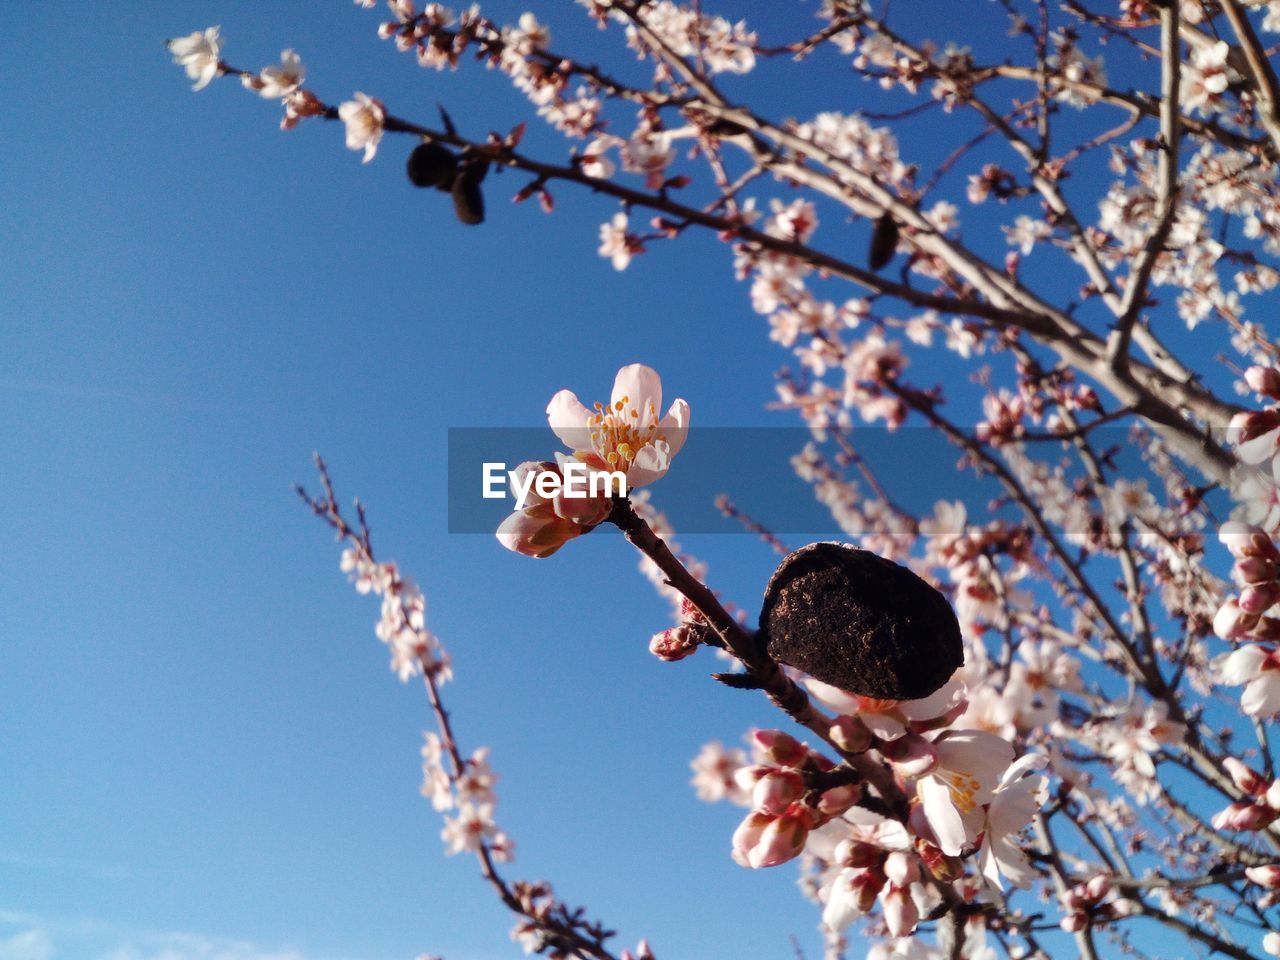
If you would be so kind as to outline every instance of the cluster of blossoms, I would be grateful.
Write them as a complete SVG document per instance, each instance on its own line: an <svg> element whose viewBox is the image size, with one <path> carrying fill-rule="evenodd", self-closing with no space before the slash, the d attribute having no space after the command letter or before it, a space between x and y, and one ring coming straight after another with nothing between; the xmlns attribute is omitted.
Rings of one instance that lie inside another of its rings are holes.
<svg viewBox="0 0 1280 960"><path fill-rule="evenodd" d="M481 748L465 759L437 733L425 733L422 754L423 781L421 791L437 811L448 812L441 835L448 854L484 851L499 861L511 860L515 844L494 822L496 799L494 788L499 776L488 765L488 748ZM374 594L382 599L380 619L374 631L391 650L391 665L403 682L415 675L426 675L433 689L453 677L449 659L436 638L425 627L425 598L416 585L402 576L395 562L374 562L366 540L352 536L353 545L343 550L340 565L360 594Z"/></svg>
<svg viewBox="0 0 1280 960"><path fill-rule="evenodd" d="M712 16L668 0L657 0L636 7L631 13L640 24L675 54L682 57L701 57L709 72L744 74L754 69L757 37L743 22L732 23L723 17ZM628 43L642 55L648 52L649 43L640 29L628 14L614 8L613 0L579 0L580 4L601 20L610 16L625 26Z"/></svg>
<svg viewBox="0 0 1280 960"><path fill-rule="evenodd" d="M752 868L775 866L802 855L820 870L813 886L822 905L824 925L833 936L878 902L892 937L909 936L919 920L937 905L936 883L955 884L965 876L964 858L977 854L977 871L993 888L1002 889L1006 880L1023 887L1033 877L1017 837L1042 804L1046 780L1036 772L1044 758L1029 754L1015 761L1013 745L992 733L956 726L968 707L958 680L919 701L889 701L856 696L811 679L805 681L812 695L835 712L830 739L849 754L876 750L905 785L910 807L900 820L865 799L862 783L842 781L829 760L787 734L773 730L756 731L751 735L752 758L712 742L693 762L693 784L701 800L727 799L751 809L734 834L732 850L735 861Z"/></svg>
<svg viewBox="0 0 1280 960"><path fill-rule="evenodd" d="M1212 622L1217 636L1240 645L1215 662L1219 683L1244 686L1240 707L1247 716L1270 717L1280 712L1280 617L1274 607L1280 602L1280 552L1273 539L1280 527L1280 511L1276 507L1277 482L1280 478L1280 405L1261 410L1240 412L1232 421L1228 432L1242 465L1234 493L1241 501L1238 517L1222 525L1219 538L1233 556L1232 578L1239 591L1226 599ZM1280 370L1256 365L1245 372L1244 379L1249 388L1271 401L1280 400Z"/></svg>
<svg viewBox="0 0 1280 960"><path fill-rule="evenodd" d="M421 591L412 581L402 577L395 562L375 562L363 546L353 546L343 550L340 566L361 594L372 593L381 598L381 617L375 628L376 635L391 650L391 667L403 681L425 672L430 674L436 682L446 681L452 677L449 657L433 634L425 628L425 599Z"/></svg>
<svg viewBox="0 0 1280 960"><path fill-rule="evenodd" d="M1061 928L1069 932L1077 932L1100 920L1110 920L1123 918L1132 914L1134 907L1130 901L1121 897L1112 897L1112 882L1109 875L1099 874L1085 882L1074 886L1065 892L1061 898L1064 916L1060 922Z"/></svg>
<svg viewBox="0 0 1280 960"><path fill-rule="evenodd" d="M447 814L441 833L448 854L478 853L483 847L498 861L511 861L514 852L515 842L498 827L494 820L496 796L493 788L499 778L488 765L488 747L480 748L464 759L460 772L451 776L445 768L446 751L439 735L428 731L424 736L422 759L423 781L421 791L437 811Z"/></svg>

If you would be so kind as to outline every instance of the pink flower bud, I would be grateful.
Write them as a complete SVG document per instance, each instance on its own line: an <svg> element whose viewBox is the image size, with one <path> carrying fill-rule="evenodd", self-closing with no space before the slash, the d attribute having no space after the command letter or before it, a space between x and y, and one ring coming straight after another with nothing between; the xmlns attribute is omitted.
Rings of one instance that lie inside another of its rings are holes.
<svg viewBox="0 0 1280 960"><path fill-rule="evenodd" d="M1068 933L1075 933L1084 929L1088 923L1088 917L1082 912L1077 911L1071 913L1064 917L1060 923L1061 928Z"/></svg>
<svg viewBox="0 0 1280 960"><path fill-rule="evenodd" d="M865 868L877 865L884 859L884 851L879 847L871 843L849 839L844 839L837 845L834 855L834 862L846 867L857 868Z"/></svg>
<svg viewBox="0 0 1280 960"><path fill-rule="evenodd" d="M1242 411L1233 416L1228 426L1228 434L1236 444L1244 444L1268 433L1280 425L1280 414L1273 410L1263 410L1261 411Z"/></svg>
<svg viewBox="0 0 1280 960"><path fill-rule="evenodd" d="M762 778L777 768L769 765L761 764L757 765L749 765L738 767L733 774L734 781L741 790L748 793L753 791L756 783Z"/></svg>
<svg viewBox="0 0 1280 960"><path fill-rule="evenodd" d="M839 716L832 724L830 730L831 739L840 749L850 753L861 753L870 748L872 741L872 734L863 721L854 716Z"/></svg>
<svg viewBox="0 0 1280 960"><path fill-rule="evenodd" d="M848 784L829 789L821 794L818 804L818 811L825 816L830 817L837 816L847 811L862 798L864 791L862 784Z"/></svg>
<svg viewBox="0 0 1280 960"><path fill-rule="evenodd" d="M752 792L752 800L755 811L771 814L780 814L795 801L801 798L805 791L804 778L795 770L775 770L766 774L757 781Z"/></svg>
<svg viewBox="0 0 1280 960"><path fill-rule="evenodd" d="M1274 811L1280 812L1280 778L1271 783L1263 797L1264 803Z"/></svg>
<svg viewBox="0 0 1280 960"><path fill-rule="evenodd" d="M1091 903L1083 885L1077 885L1067 890L1062 899L1064 907L1070 910L1079 910Z"/></svg>
<svg viewBox="0 0 1280 960"><path fill-rule="evenodd" d="M1241 609L1247 614L1260 615L1266 612L1280 600L1280 582L1271 581L1247 586L1241 591L1238 602Z"/></svg>
<svg viewBox="0 0 1280 960"><path fill-rule="evenodd" d="M1226 521L1219 530L1219 541L1238 559L1249 557L1260 557L1274 561L1280 558L1280 552L1271 539L1261 528L1239 521Z"/></svg>
<svg viewBox="0 0 1280 960"><path fill-rule="evenodd" d="M754 843L744 851L748 866L757 869L775 866L791 860L802 852L813 822L811 814L802 804L794 803L780 816L770 818Z"/></svg>
<svg viewBox="0 0 1280 960"><path fill-rule="evenodd" d="M691 656L697 651L698 643L691 630L683 625L659 632L652 637L649 646L650 652L664 662L675 662Z"/></svg>
<svg viewBox="0 0 1280 960"><path fill-rule="evenodd" d="M883 898L883 913L885 922L891 936L896 938L909 935L915 928L919 917L918 910L907 889L894 886Z"/></svg>
<svg viewBox="0 0 1280 960"><path fill-rule="evenodd" d="M1261 866L1245 868L1245 876L1252 882L1268 889L1280 889L1280 862Z"/></svg>
<svg viewBox="0 0 1280 960"><path fill-rule="evenodd" d="M1233 569L1235 574L1241 582L1248 584L1258 584L1277 579L1277 567L1274 561L1262 557L1248 556L1237 561Z"/></svg>
<svg viewBox="0 0 1280 960"><path fill-rule="evenodd" d="M769 761L783 766L799 768L808 756L809 752L806 746L789 735L778 730L755 730L752 734L753 739Z"/></svg>
<svg viewBox="0 0 1280 960"><path fill-rule="evenodd" d="M938 765L938 753L936 747L930 742L917 734L909 733L902 737L880 746L881 752L900 774L911 777L924 776Z"/></svg>
<svg viewBox="0 0 1280 960"><path fill-rule="evenodd" d="M1277 438L1275 432L1280 425L1280 411L1272 410L1248 411L1237 413L1230 421L1227 431L1228 440L1236 447L1236 453L1241 461L1248 464L1258 464L1268 459L1275 451Z"/></svg>
<svg viewBox="0 0 1280 960"><path fill-rule="evenodd" d="M1224 766L1236 785L1241 791L1250 796L1260 796L1265 793L1269 785L1268 781L1236 758L1228 756L1223 761Z"/></svg>
<svg viewBox="0 0 1280 960"><path fill-rule="evenodd" d="M883 868L887 879L897 887L906 887L920 879L918 861L915 856L901 851L895 851L888 854Z"/></svg>
<svg viewBox="0 0 1280 960"><path fill-rule="evenodd" d="M1088 881L1085 886L1085 894L1088 899L1095 903L1099 902L1110 892L1111 886L1111 880L1109 876L1105 874L1099 874Z"/></svg>
<svg viewBox="0 0 1280 960"><path fill-rule="evenodd" d="M517 553L543 559L553 554L568 541L592 529L558 517L545 505L538 505L510 514L499 527L495 534L504 547Z"/></svg>
<svg viewBox="0 0 1280 960"><path fill-rule="evenodd" d="M1215 635L1225 640L1235 640L1247 635L1257 625L1259 618L1257 614L1244 611L1236 597L1232 597L1221 606L1215 615L1213 621L1213 628Z"/></svg>
<svg viewBox="0 0 1280 960"><path fill-rule="evenodd" d="M1232 804L1213 817L1212 824L1215 829L1223 832L1258 831L1275 819L1276 813L1264 805L1237 803Z"/></svg>
<svg viewBox="0 0 1280 960"><path fill-rule="evenodd" d="M1267 396L1273 399L1280 399L1280 371L1270 367L1254 366L1245 371L1244 378L1249 387L1257 393Z"/></svg>
<svg viewBox="0 0 1280 960"><path fill-rule="evenodd" d="M853 882L852 886L854 891L858 908L862 913L870 910L885 884L885 877L879 869L869 869L863 871Z"/></svg>
<svg viewBox="0 0 1280 960"><path fill-rule="evenodd" d="M764 830L774 820L771 816L753 811L743 820L735 831L732 840L732 857L740 866L750 867L749 854L759 842Z"/></svg>

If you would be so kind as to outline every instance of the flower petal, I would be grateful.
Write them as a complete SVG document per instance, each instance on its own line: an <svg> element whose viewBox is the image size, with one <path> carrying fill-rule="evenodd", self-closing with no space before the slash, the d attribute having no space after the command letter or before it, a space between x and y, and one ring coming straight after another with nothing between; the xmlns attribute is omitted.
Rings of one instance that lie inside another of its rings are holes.
<svg viewBox="0 0 1280 960"><path fill-rule="evenodd" d="M918 781L917 789L925 816L943 853L952 856L959 856L966 842L965 829L959 813L952 800L950 788L934 776L928 776Z"/></svg>
<svg viewBox="0 0 1280 960"><path fill-rule="evenodd" d="M572 450L591 449L589 420L591 413L572 391L565 389L557 392L550 401L546 411L549 424L556 436Z"/></svg>
<svg viewBox="0 0 1280 960"><path fill-rule="evenodd" d="M617 373L611 396L611 404L616 404L625 397L629 406L639 411L641 425L653 420L646 420L650 403L655 412L661 409L662 394L661 379L658 373L646 365L637 363L622 367Z"/></svg>
<svg viewBox="0 0 1280 960"><path fill-rule="evenodd" d="M682 399L676 399L659 425L668 447L668 456L673 457L680 451L686 440L689 428L690 409L688 403Z"/></svg>

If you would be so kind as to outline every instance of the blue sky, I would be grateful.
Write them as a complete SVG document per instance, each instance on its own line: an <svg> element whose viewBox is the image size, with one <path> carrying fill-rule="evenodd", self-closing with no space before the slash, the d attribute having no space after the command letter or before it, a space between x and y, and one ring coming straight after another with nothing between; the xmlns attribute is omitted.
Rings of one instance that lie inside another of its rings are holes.
<svg viewBox="0 0 1280 960"><path fill-rule="evenodd" d="M221 23L229 61L255 69L295 46L309 69L308 85L335 102L357 89L382 96L394 112L430 121L440 100L467 132L511 128L526 112L504 79L469 64L458 76L422 71L373 35L377 18L345 1L257 3L208 1L60 6L17 2L0 7L0 86L9 102L0 170L0 420L5 600L0 606L0 777L0 960L388 960L429 952L460 960L513 956L508 919L465 860L441 857L437 816L417 794L419 737L430 721L420 689L397 684L372 633L377 606L346 587L328 533L295 502L289 484L311 481L310 451L325 453L341 494L367 503L378 550L418 578L460 679L447 691L466 747L488 744L503 779L498 819L520 844L512 877L554 879L562 895L621 931L620 946L648 935L661 956L790 956L790 933L816 952L815 915L794 890L794 871L743 872L726 855L738 811L696 802L686 763L708 738L736 741L748 726L775 722L760 700L709 684L710 660L664 667L645 648L667 616L620 537L590 537L543 564L505 553L491 537L447 534L444 479L449 426L537 426L549 395L564 385L603 399L620 364L652 363L701 425L793 424L765 410L783 354L768 340L720 246L705 236L656 247L621 274L596 256L597 226L614 212L603 200L559 190L555 217L504 202L521 181L491 178L489 223L462 228L437 195L410 190L402 175L409 142L389 138L374 163L363 167L331 123L279 133L277 109L224 80L194 95L162 39ZM832 61L786 87L765 85L762 108L779 115L855 109L875 95ZM751 607L775 562L766 548L744 537L684 537L711 564L713 586ZM630 63L569 3L486 4L496 20L537 9L565 50L591 43ZM776 27L783 7L805 26L817 3L779 4L759 26ZM953 145L919 139L917 156L943 156ZM529 143L549 149L556 137L534 128Z"/></svg>

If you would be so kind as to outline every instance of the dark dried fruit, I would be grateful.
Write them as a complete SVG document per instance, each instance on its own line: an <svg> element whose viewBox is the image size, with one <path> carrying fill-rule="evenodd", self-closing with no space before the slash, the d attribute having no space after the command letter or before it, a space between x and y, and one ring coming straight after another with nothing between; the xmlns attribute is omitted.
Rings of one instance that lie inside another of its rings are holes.
<svg viewBox="0 0 1280 960"><path fill-rule="evenodd" d="M868 255L868 262L871 270L878 270L885 266L893 257L899 240L899 228L896 222L890 214L886 212L878 218L873 229Z"/></svg>
<svg viewBox="0 0 1280 960"><path fill-rule="evenodd" d="M425 142L418 145L410 154L407 163L407 175L414 185L421 188L432 187L445 190L450 190L457 171L457 158L449 149L435 142Z"/></svg>
<svg viewBox="0 0 1280 960"><path fill-rule="evenodd" d="M464 224L473 225L483 223L485 214L483 196L480 185L487 171L487 165L479 163L471 163L461 168L454 179L452 187L452 195L455 212L459 220Z"/></svg>
<svg viewBox="0 0 1280 960"><path fill-rule="evenodd" d="M900 700L924 698L941 687L963 663L963 649L958 621L946 597L908 569L876 555L845 544L827 542L812 544L790 554L779 566L767 586L760 621L761 634L770 656L838 689L869 697Z"/></svg>

